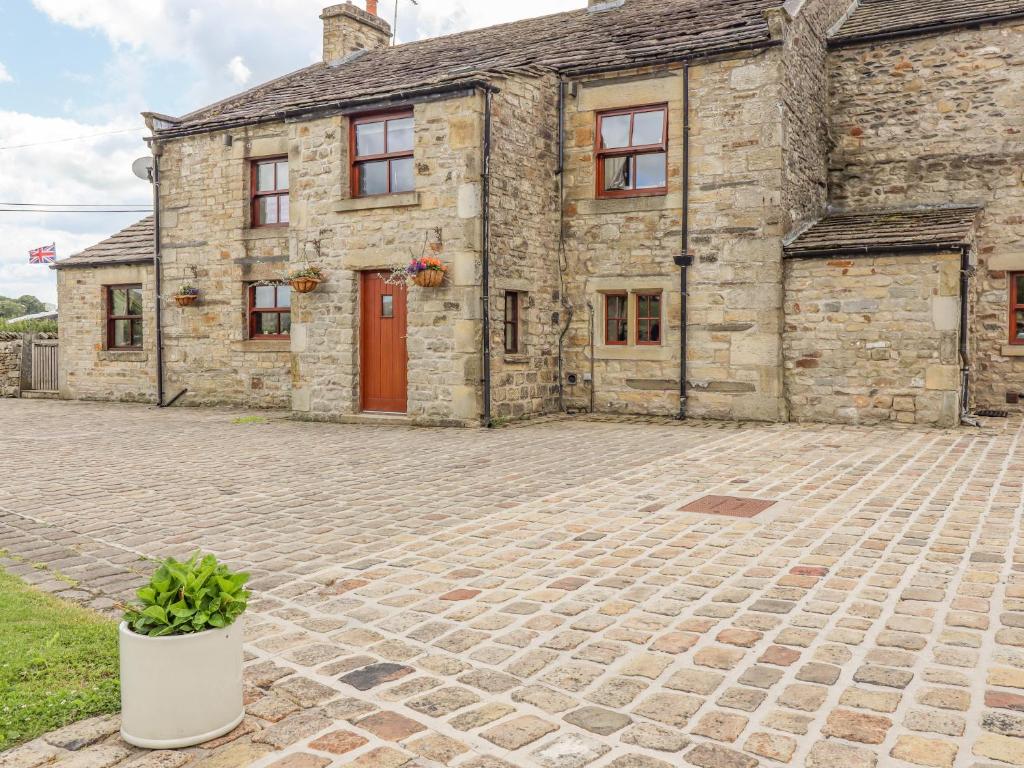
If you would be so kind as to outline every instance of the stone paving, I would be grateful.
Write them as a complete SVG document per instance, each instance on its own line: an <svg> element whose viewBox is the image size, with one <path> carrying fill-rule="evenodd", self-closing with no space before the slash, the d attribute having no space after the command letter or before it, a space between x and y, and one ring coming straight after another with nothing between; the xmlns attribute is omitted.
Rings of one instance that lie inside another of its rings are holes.
<svg viewBox="0 0 1024 768"><path fill-rule="evenodd" d="M190 751L143 753L118 740L116 717L88 720L1 755L0 766L94 768L117 766L422 768L426 766L584 768L751 768L755 766L984 768L1024 764L1024 548L1021 533L1024 451L1020 419L987 420L982 428L953 431L835 426L688 424L559 420L486 432L299 423L266 413L267 424L234 424L238 412L0 400L0 431L6 451L0 495L0 565L41 587L107 612L143 579L153 558L205 548L251 570L255 595L247 620L247 720L234 734ZM751 517L726 517L681 509L710 494L776 501Z"/></svg>

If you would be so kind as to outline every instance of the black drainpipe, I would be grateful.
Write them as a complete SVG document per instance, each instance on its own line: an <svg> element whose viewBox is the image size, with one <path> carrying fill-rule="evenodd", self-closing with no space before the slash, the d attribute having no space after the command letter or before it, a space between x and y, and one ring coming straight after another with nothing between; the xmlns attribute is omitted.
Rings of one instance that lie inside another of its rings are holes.
<svg viewBox="0 0 1024 768"><path fill-rule="evenodd" d="M690 104L689 73L690 62L685 62L683 66L683 121L681 181L682 191L681 232L681 253L676 262L680 268L680 336L679 411L677 417L680 421L687 417L687 364L688 304L687 300L688 284L688 269L692 264L692 258L689 253L688 243L689 237L689 219L688 215L689 197L689 141L690 131L689 108Z"/></svg>
<svg viewBox="0 0 1024 768"><path fill-rule="evenodd" d="M485 103L483 149L482 200L482 304L483 402L483 426L489 428L493 427L491 411L491 364L490 311L490 221L489 210L491 143L491 106L492 92L490 88L485 88Z"/></svg>
<svg viewBox="0 0 1024 768"><path fill-rule="evenodd" d="M970 413L970 371L968 333L970 319L969 304L970 246L964 246L961 251L960 284L961 320L959 338L959 351L962 375L962 417L968 417Z"/></svg>
<svg viewBox="0 0 1024 768"><path fill-rule="evenodd" d="M160 178L159 163L160 159L159 146L154 142L153 153L153 160L152 183L153 188L154 244L153 262L154 270L154 304L155 329L157 394L157 407L164 407L164 371L162 325L161 270L161 234L160 211Z"/></svg>

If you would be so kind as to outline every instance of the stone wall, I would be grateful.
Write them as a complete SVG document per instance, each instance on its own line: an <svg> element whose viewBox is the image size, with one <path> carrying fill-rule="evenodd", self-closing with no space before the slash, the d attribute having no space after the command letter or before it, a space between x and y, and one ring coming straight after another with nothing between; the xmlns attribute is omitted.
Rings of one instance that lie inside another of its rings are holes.
<svg viewBox="0 0 1024 768"><path fill-rule="evenodd" d="M438 254L450 267L446 283L438 289L409 288L408 294L408 416L416 423L445 424L478 424L482 410L481 391L480 316L481 174L484 96L475 92L415 105L415 192L378 198L352 199L349 194L348 131L346 118L329 118L289 126L293 137L291 253L294 266L319 243L321 261L331 273L328 282L297 303L292 334L293 409L312 418L346 417L359 411L358 288L361 270L388 269L406 264L414 256Z"/></svg>
<svg viewBox="0 0 1024 768"><path fill-rule="evenodd" d="M160 159L161 181L163 312L165 389L170 397L185 387L189 390L180 405L224 404L273 408L287 407L290 403L291 373L288 341L249 340L247 324L247 285L253 281L282 279L288 271L288 229L276 228L249 229L250 158L292 154L286 127L279 123L236 130L228 147L222 134L198 135L164 143ZM183 283L191 283L200 289L200 298L193 306L178 307L171 296Z"/></svg>
<svg viewBox="0 0 1024 768"><path fill-rule="evenodd" d="M156 402L155 330L153 270L150 264L95 267L84 266L60 269L58 273L60 395L62 399L105 400L132 402ZM127 284L141 284L144 301L142 350L108 350L106 340L106 286Z"/></svg>
<svg viewBox="0 0 1024 768"><path fill-rule="evenodd" d="M23 339L21 333L12 333L0 332L0 398L6 398L19 397L21 390L21 378Z"/></svg>
<svg viewBox="0 0 1024 768"><path fill-rule="evenodd" d="M517 77L503 81L492 102L492 148L490 170L491 287L490 291L492 366L492 414L500 420L558 410L557 354L562 318L558 241L559 237L557 164L558 116L557 107L559 80L551 76L537 79ZM504 342L505 292L519 291L520 311L520 352L506 355Z"/></svg>
<svg viewBox="0 0 1024 768"><path fill-rule="evenodd" d="M785 267L785 300L786 326L784 338L786 389L792 420L868 424L892 421L950 427L958 425L960 413L958 347L960 309L959 292L960 253L886 255L852 259L787 259Z"/></svg>
<svg viewBox="0 0 1024 768"><path fill-rule="evenodd" d="M1024 347L1008 347L1008 270L1024 270L1024 231L1021 226L1024 203L1024 97L1024 23L1017 21L977 29L842 48L831 53L831 123L837 146L831 161L832 198L837 205L853 209L915 205L984 204L978 235L978 272L972 295L971 364L974 378L973 405L977 407L1005 407L1006 392L1024 392Z"/></svg>

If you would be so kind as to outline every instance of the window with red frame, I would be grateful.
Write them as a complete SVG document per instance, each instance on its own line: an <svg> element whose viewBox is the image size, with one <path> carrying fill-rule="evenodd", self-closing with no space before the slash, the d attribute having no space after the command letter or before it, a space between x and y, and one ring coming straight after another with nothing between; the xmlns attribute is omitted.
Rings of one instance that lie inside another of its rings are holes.
<svg viewBox="0 0 1024 768"><path fill-rule="evenodd" d="M251 221L253 227L285 226L289 223L288 168L288 158L269 158L252 161L252 196L252 206Z"/></svg>
<svg viewBox="0 0 1024 768"><path fill-rule="evenodd" d="M414 145L414 122L412 113L407 111L402 113L354 118L352 122L351 150L352 160L352 194L356 197L365 197L414 191L413 149Z"/></svg>
<svg viewBox="0 0 1024 768"><path fill-rule="evenodd" d="M143 341L142 285L123 285L107 287L107 349L141 349Z"/></svg>
<svg viewBox="0 0 1024 768"><path fill-rule="evenodd" d="M605 295L605 345L624 345L628 343L628 293L610 293Z"/></svg>
<svg viewBox="0 0 1024 768"><path fill-rule="evenodd" d="M248 286L249 339L282 339L289 338L291 321L290 293L291 289L289 285L262 284Z"/></svg>
<svg viewBox="0 0 1024 768"><path fill-rule="evenodd" d="M1024 345L1024 272L1008 273L1010 284L1010 304L1009 308L1010 324L1010 344Z"/></svg>
<svg viewBox="0 0 1024 768"><path fill-rule="evenodd" d="M655 293L636 293L637 341L638 345L661 345L661 292Z"/></svg>
<svg viewBox="0 0 1024 768"><path fill-rule="evenodd" d="M597 117L597 193L599 197L622 197L665 194L667 190L667 144L668 114L666 105L600 112Z"/></svg>

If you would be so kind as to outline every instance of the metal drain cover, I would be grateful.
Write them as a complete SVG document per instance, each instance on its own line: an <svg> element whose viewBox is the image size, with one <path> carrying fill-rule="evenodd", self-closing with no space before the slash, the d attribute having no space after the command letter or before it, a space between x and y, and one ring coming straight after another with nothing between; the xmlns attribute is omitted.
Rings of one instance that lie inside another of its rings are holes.
<svg viewBox="0 0 1024 768"><path fill-rule="evenodd" d="M681 507L681 511L733 517L748 518L754 517L772 506L777 502L768 500L730 496L708 495Z"/></svg>

